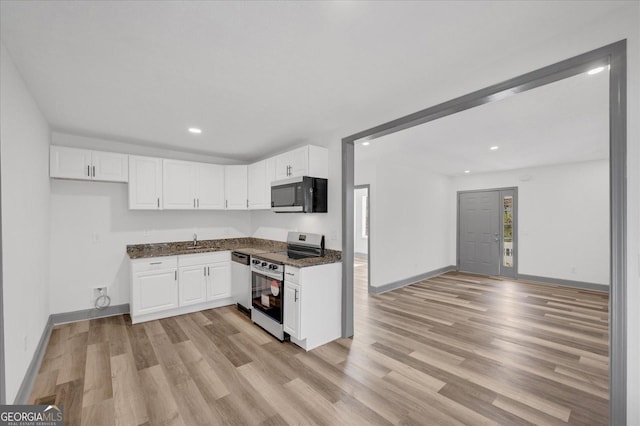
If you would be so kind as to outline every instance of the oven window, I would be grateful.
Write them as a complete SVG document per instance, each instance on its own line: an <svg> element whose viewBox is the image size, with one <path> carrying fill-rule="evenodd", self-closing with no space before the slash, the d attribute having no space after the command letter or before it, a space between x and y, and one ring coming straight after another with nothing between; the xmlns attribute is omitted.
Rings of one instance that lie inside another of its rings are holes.
<svg viewBox="0 0 640 426"><path fill-rule="evenodd" d="M282 323L282 308L283 286L283 282L278 280L267 277L256 272L252 272L252 303L253 307L258 309L278 322Z"/></svg>
<svg viewBox="0 0 640 426"><path fill-rule="evenodd" d="M281 207L296 206L296 193L299 186L301 190L301 185L290 184L292 185L285 185L273 187L271 191L272 203L273 207Z"/></svg>

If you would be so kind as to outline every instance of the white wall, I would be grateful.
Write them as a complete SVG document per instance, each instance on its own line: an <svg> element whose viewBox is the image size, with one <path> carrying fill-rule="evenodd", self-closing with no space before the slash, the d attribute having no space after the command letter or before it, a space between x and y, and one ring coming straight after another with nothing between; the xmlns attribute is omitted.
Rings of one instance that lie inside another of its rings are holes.
<svg viewBox="0 0 640 426"><path fill-rule="evenodd" d="M453 191L451 202L456 209L455 191L518 186L518 237L519 257L518 273L523 274L609 285L609 171L608 160L596 161L541 167L502 172L463 176L452 179ZM453 251L451 255L455 262L455 247L456 236L454 227L452 231Z"/></svg>
<svg viewBox="0 0 640 426"><path fill-rule="evenodd" d="M49 221L50 205L48 168L49 156L49 130L48 125L21 78L4 46L0 46L0 121L2 204L2 254L4 318L2 323L5 338L6 402L13 402L43 331L49 315Z"/></svg>
<svg viewBox="0 0 640 426"><path fill-rule="evenodd" d="M362 216L366 208L366 197L369 191L365 188L364 188L354 190L354 209L355 213L354 224L355 233L354 238L354 252L358 254L368 254L368 238L363 236L363 226L365 226L365 218Z"/></svg>
<svg viewBox="0 0 640 426"><path fill-rule="evenodd" d="M378 162L359 162L356 153L356 184L370 184L370 250L371 286L377 287L392 283L454 264L449 257L451 243L449 230L451 225L450 179L442 175L430 173L407 164L393 163L382 159Z"/></svg>
<svg viewBox="0 0 640 426"><path fill-rule="evenodd" d="M130 302L129 270L129 259L126 253L126 245L159 242L191 240L195 231L199 240L221 238L249 236L249 211L132 211L128 209L127 184L60 180L54 179L51 183L51 279L51 313L60 313L91 308L91 289L100 286L107 286L114 305Z"/></svg>

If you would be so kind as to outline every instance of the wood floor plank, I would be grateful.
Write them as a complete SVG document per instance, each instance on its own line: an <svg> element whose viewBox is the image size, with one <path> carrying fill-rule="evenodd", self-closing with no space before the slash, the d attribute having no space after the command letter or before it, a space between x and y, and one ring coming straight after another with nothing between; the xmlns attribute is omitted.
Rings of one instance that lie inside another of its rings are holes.
<svg viewBox="0 0 640 426"><path fill-rule="evenodd" d="M115 413L115 424L124 426L129 425L139 425L147 422L149 418L139 379L138 374L133 357L130 353L124 353L111 357L112 380L113 394L113 401Z"/></svg>
<svg viewBox="0 0 640 426"><path fill-rule="evenodd" d="M154 425L186 426L178 410L176 402L170 389L170 386L159 364L138 371L141 385L150 421Z"/></svg>
<svg viewBox="0 0 640 426"><path fill-rule="evenodd" d="M83 414L84 419L84 407L100 403L105 400L112 399L113 395L111 376L111 365L109 351L109 345L107 341L102 341L98 343L91 344L87 347L86 362L86 367L84 376Z"/></svg>
<svg viewBox="0 0 640 426"><path fill-rule="evenodd" d="M367 264L355 259L355 337L338 340L308 352L292 344L278 342L232 306L133 325L128 314L54 326L29 401L65 406L66 425L274 425L295 424L346 425L435 424L494 425L498 424L603 425L608 423L608 294L462 273L448 273L381 295L368 295L366 283Z"/></svg>

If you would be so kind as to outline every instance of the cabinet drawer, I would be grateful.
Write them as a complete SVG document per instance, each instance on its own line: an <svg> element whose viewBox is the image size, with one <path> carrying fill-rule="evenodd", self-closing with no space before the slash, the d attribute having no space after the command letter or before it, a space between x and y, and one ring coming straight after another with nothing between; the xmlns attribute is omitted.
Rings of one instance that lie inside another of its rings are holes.
<svg viewBox="0 0 640 426"><path fill-rule="evenodd" d="M300 270L299 268L288 266L285 265L285 281L295 283L295 284L299 284L300 280L299 281Z"/></svg>
<svg viewBox="0 0 640 426"><path fill-rule="evenodd" d="M138 259L132 262L132 271L136 273L156 270L173 269L177 269L177 256L165 256L167 257L162 257L142 259Z"/></svg>
<svg viewBox="0 0 640 426"><path fill-rule="evenodd" d="M218 252L201 253L189 255L178 255L178 262L180 267L186 266L201 265L220 262L231 261L231 251L220 251Z"/></svg>

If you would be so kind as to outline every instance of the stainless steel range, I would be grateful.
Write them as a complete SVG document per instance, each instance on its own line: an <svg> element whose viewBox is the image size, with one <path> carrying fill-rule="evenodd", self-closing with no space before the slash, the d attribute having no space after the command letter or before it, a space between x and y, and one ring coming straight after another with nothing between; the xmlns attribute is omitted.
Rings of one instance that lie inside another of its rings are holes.
<svg viewBox="0 0 640 426"><path fill-rule="evenodd" d="M283 325L284 265L283 261L287 259L297 259L309 257L324 256L324 236L320 235L295 232L289 232L287 240L287 252L268 253L253 257L251 262L252 300L252 306L251 315L252 321L280 340L285 340Z"/></svg>

